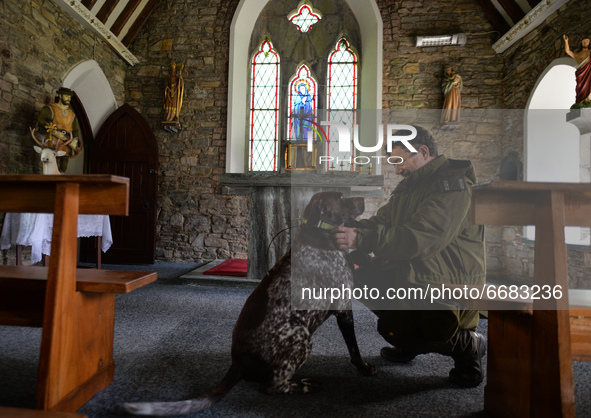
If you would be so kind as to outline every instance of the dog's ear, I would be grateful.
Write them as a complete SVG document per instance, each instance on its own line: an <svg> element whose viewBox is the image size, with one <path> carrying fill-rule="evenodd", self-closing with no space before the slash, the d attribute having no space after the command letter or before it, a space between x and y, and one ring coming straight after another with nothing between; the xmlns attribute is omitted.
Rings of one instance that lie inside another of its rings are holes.
<svg viewBox="0 0 591 418"><path fill-rule="evenodd" d="M329 212L329 202L323 199L322 198L319 202L318 206L319 208L319 215L322 216Z"/></svg>
<svg viewBox="0 0 591 418"><path fill-rule="evenodd" d="M335 211L340 212L340 206L337 208L335 202L342 198L342 192L327 191L315 194L311 199L309 203L305 208L303 216L311 223L315 223L322 219L326 221L334 221Z"/></svg>
<svg viewBox="0 0 591 418"><path fill-rule="evenodd" d="M319 220L322 212L326 210L326 202L324 202L320 195L317 194L312 197L310 201L304 210L303 217L309 222L315 223Z"/></svg>

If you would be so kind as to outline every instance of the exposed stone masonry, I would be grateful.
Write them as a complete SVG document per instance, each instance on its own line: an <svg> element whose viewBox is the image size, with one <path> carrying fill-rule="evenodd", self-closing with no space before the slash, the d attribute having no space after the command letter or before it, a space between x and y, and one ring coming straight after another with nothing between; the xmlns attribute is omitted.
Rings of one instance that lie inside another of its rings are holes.
<svg viewBox="0 0 591 418"><path fill-rule="evenodd" d="M239 0L162 0L130 49L141 63L131 68L109 48L79 25L50 0L3 0L0 5L0 173L40 173L40 165L28 138L28 130L40 108L51 99L63 76L75 65L84 59L95 59L106 74L119 104L127 102L144 116L154 131L159 147L160 168L158 210L157 259L168 261L209 261L216 258L237 257L246 258L248 237L248 196L222 194L219 177L225 170L229 45L230 24ZM395 110L440 109L443 102L440 84L445 66L452 65L463 78L462 105L464 109L485 109L492 112L486 122L464 120L456 130L443 130L433 118L421 122L439 141L440 151L453 158L473 160L480 182L498 178L501 161L510 153L523 162L523 127L519 121L507 124L494 109L523 109L541 71L556 58L564 56L562 33L569 34L573 45L586 33L591 12L583 0L572 0L531 33L500 55L490 47L498 37L482 10L474 0L376 0L383 22L383 108ZM532 245L522 243L521 228L488 228L488 266L490 272L522 280L531 276L533 259ZM169 65L172 61L185 63L185 96L181 116L182 131L172 134L162 129L162 106ZM467 33L467 45L423 48L414 47L416 35L461 33ZM585 283L583 272L591 263L591 252L569 251L571 281L576 287ZM398 181L391 167L385 166L386 185L385 196L367 199L368 215L383 203Z"/></svg>
<svg viewBox="0 0 591 418"><path fill-rule="evenodd" d="M0 5L0 51L2 51L2 66L0 83L0 173L41 173L38 155L34 152L28 128L34 126L39 110L55 97L55 91L61 86L61 80L73 66L84 60L93 59L99 62L109 81L119 104L124 102L124 83L126 66L112 50L83 28L52 1L48 0L22 1L12 0L4 0Z"/></svg>
<svg viewBox="0 0 591 418"><path fill-rule="evenodd" d="M157 258L177 261L246 256L248 203L246 196L226 196L220 194L219 175L225 168L227 74L230 21L238 1L186 0L162 2L134 43L132 51L142 63L127 70L127 101L144 115L153 127L160 147L161 174L158 228ZM492 30L483 13L472 1L379 1L378 5L384 18L384 74L383 107L393 109L406 108L439 109L443 102L440 85L445 65L452 64L464 78L463 101L467 108L494 108L501 106L502 96L501 86L503 63L490 47L493 34L470 35L468 45L431 48L416 48L413 41L418 33L436 34L462 32L488 32ZM458 158L478 159L479 175L484 179L494 178L498 171L500 149L493 143L499 132L477 132L474 126L462 134L464 141L456 142L454 133L441 131L433 126L442 143L441 150ZM182 130L178 135L165 132L160 126L162 98L169 63L173 61L185 63L185 99L181 116ZM368 200L368 213L375 211L384 201L384 197ZM392 170L386 170L388 194L397 181Z"/></svg>
<svg viewBox="0 0 591 418"><path fill-rule="evenodd" d="M0 174L25 174L42 172L39 156L34 150L29 128L35 126L38 113L43 106L54 99L56 90L61 86L61 80L73 66L84 60L95 59L100 65L110 83L113 92L119 104L124 102L124 85L126 65L119 56L101 41L84 29L51 0L2 0L0 4ZM13 262L14 249L3 253L4 262Z"/></svg>
<svg viewBox="0 0 591 418"><path fill-rule="evenodd" d="M210 261L217 258L246 258L248 237L248 196L222 195L218 176L225 171L228 63L230 22L237 2L233 1L164 1L155 11L142 32L135 41L131 50L142 63L128 69L126 81L127 96L126 101L143 114L152 127L158 142L160 163L157 258L169 261ZM172 61L184 63L185 95L180 120L183 128L177 135L164 131L161 124L163 96L169 66Z"/></svg>

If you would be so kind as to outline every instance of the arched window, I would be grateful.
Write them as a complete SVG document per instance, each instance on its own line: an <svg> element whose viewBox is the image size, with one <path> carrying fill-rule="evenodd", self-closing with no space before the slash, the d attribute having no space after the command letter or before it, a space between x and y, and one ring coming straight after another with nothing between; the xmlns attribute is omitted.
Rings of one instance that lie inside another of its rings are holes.
<svg viewBox="0 0 591 418"><path fill-rule="evenodd" d="M567 56L552 62L539 78L528 101L525 114L526 121L525 160L525 180L532 182L588 182L590 178L590 134L581 135L576 126L567 121L567 114L571 105L575 102L575 61ZM589 245L591 241L589 228L573 227L565 227L565 239L567 244L580 245ZM525 238L535 240L535 226L528 226L524 228Z"/></svg>
<svg viewBox="0 0 591 418"><path fill-rule="evenodd" d="M293 30L298 31L297 27L287 19L277 19L277 8L281 8L286 17L294 6L286 3L264 0L239 0L230 29L230 56L228 66L228 103L226 165L226 173L243 173L249 170L249 133L250 89L252 85L249 68L253 52L258 50L261 36L268 35L277 50L295 52L294 41L302 39L292 34ZM382 109L382 58L383 26L381 14L375 0L332 0L333 9L355 18L339 21L347 24L341 27L336 13L327 14L308 31L303 36L315 37L315 45L327 43L331 46L326 49L316 50L326 55L339 37L338 33L325 38L327 28L331 28L342 34L347 33L349 39L359 52L359 57L372 65L359 66L359 84L364 87L358 91L357 99L359 108L368 109ZM282 55L283 74L293 74L297 63L310 59L303 56L295 59L293 66L285 67L287 55ZM268 24L264 19L267 8L273 8L269 18L273 24ZM331 24L325 26L322 32L313 34L326 20L332 20ZM325 80L325 69L318 72L319 80ZM318 96L324 101L325 94L322 85ZM284 106L287 106L287 96L283 95ZM287 93L287 79L283 86ZM367 138L375 138L374 134L368 134ZM325 108L323 103L318 103L319 108ZM285 43L280 45L281 34ZM287 115L286 111L279 114Z"/></svg>
<svg viewBox="0 0 591 418"><path fill-rule="evenodd" d="M279 129L279 107L280 91L279 87L280 75L280 58L278 53L274 50L270 40L266 39L261 44L259 49L252 58L251 74L250 107L249 171L276 171L278 166L278 157L279 145L278 141Z"/></svg>
<svg viewBox="0 0 591 418"><path fill-rule="evenodd" d="M313 133L311 121L313 122L316 114L317 104L317 83L311 74L308 64L301 64L289 84L289 113L288 117L289 123L289 129L288 140L307 140Z"/></svg>
<svg viewBox="0 0 591 418"><path fill-rule="evenodd" d="M327 72L327 116L328 120L341 122L343 124L350 127L352 133L351 140L353 140L355 134L353 127L356 122L357 96L357 74L358 56L352 49L349 43L345 38L341 38L336 44L335 48L329 55L327 62L328 67ZM330 140L327 153L330 156L338 157L340 161L343 161L343 170L349 170L354 169L354 164L347 161L352 161L355 156L353 143L351 143L351 148L352 152L346 153L339 152L336 132L328 127L328 135ZM327 164L326 169L331 169Z"/></svg>

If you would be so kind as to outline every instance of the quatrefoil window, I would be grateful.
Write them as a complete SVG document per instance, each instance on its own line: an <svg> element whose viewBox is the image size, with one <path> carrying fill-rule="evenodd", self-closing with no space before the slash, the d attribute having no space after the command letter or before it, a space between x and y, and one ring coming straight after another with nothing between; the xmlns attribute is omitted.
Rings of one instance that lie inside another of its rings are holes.
<svg viewBox="0 0 591 418"><path fill-rule="evenodd" d="M300 32L305 33L309 31L313 25L317 23L322 17L322 14L317 10L313 8L312 4L308 1L304 0L298 5L297 9L289 13L288 18L291 22L295 24Z"/></svg>

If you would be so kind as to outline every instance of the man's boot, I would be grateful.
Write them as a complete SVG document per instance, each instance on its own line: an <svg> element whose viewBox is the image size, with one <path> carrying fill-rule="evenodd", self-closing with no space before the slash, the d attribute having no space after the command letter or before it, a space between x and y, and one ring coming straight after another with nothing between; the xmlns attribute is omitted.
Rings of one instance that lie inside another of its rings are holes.
<svg viewBox="0 0 591 418"><path fill-rule="evenodd" d="M486 350L486 338L482 335L473 331L467 330L461 330L447 343L445 349L439 353L449 355L454 359L455 367L450 371L449 376L450 381L460 386L467 387L473 387L477 386L483 381L482 358L485 354Z"/></svg>
<svg viewBox="0 0 591 418"><path fill-rule="evenodd" d="M481 360L486 351L486 338L482 335L473 331L467 330L460 330L447 343L441 343L425 341L416 341L403 346L383 347L380 353L382 358L395 363L405 363L409 362L419 354L432 353L438 353L443 355L450 356L454 359L454 367L449 374L449 378L453 383L463 387L474 387L479 385L483 380L483 376Z"/></svg>

